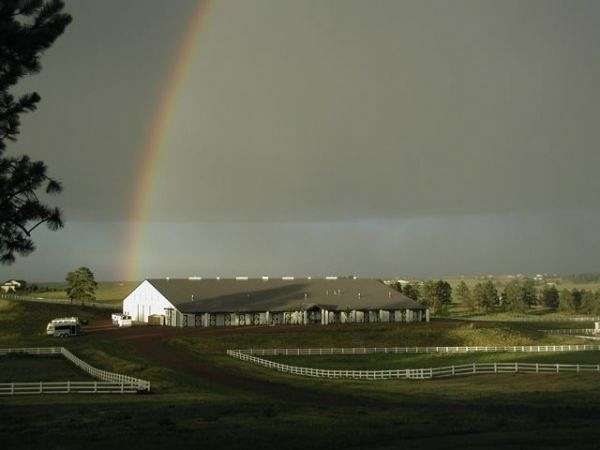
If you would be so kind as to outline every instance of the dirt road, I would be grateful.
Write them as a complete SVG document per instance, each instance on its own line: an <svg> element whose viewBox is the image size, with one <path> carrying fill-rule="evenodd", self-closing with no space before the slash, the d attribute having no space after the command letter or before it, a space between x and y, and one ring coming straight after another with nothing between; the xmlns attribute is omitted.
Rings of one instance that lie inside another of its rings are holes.
<svg viewBox="0 0 600 450"><path fill-rule="evenodd" d="M190 328L184 329L180 328L145 326L118 329L112 326L111 321L93 322L85 330L86 334L93 334L118 341L124 341L131 345L139 355L157 365L180 371L197 377L210 386L217 388L225 388L248 394L262 396L273 401L282 401L288 403L335 406L354 406L358 404L364 404L364 400L350 397L343 397L320 390L315 390L298 387L284 381L270 381L245 370L232 360L232 364L215 364L211 357L203 358L201 353L192 352L169 344L169 339L180 336L207 336L241 334L280 334L292 331L297 332L303 328L288 326L267 328L263 327L227 328Z"/></svg>

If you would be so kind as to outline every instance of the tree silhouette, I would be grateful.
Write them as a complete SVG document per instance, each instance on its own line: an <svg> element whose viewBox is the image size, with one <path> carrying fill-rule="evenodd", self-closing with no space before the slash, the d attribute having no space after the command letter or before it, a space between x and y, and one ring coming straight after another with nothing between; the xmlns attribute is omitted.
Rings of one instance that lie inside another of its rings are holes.
<svg viewBox="0 0 600 450"><path fill-rule="evenodd" d="M67 285L66 292L69 299L73 302L73 300L81 300L83 304L85 300L92 301L96 299L95 294L97 283L95 280L93 272L88 267L81 267L73 271L68 273L66 277Z"/></svg>
<svg viewBox="0 0 600 450"><path fill-rule="evenodd" d="M61 193L62 187L60 183L47 175L47 166L41 161L32 161L28 156L8 157L4 155L8 142L15 142L20 132L20 115L35 110L41 97L35 92L26 94L16 98L9 91L22 77L39 72L41 68L39 57L60 36L71 21L71 16L62 12L64 5L61 0L1 0L0 5L0 262L7 264L14 262L17 255L25 256L34 251L35 246L31 238L33 230L44 223L50 230L57 230L63 226L62 215L60 209L48 206L38 197L38 192L42 190L49 194Z"/></svg>

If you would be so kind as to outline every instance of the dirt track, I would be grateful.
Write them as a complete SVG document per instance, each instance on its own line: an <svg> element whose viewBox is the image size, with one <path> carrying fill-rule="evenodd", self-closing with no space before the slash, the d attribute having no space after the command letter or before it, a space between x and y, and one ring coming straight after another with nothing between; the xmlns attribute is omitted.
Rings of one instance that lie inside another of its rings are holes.
<svg viewBox="0 0 600 450"><path fill-rule="evenodd" d="M340 406L355 406L359 404L366 404L364 400L336 395L293 386L282 381L267 381L233 365L231 367L212 364L209 359L203 361L202 354L192 353L168 344L169 338L180 336L211 336L244 333L279 334L291 331L298 332L303 328L289 326L268 328L262 327L246 327L242 329L222 328L215 329L193 328L186 329L165 327L135 327L122 329L114 328L109 320L94 323L85 329L86 334L96 334L119 341L126 341L133 346L139 355L159 366L177 370L197 377L202 380L209 386L227 388L244 392L248 394L264 396L274 401L284 401L288 403L299 403L315 405Z"/></svg>

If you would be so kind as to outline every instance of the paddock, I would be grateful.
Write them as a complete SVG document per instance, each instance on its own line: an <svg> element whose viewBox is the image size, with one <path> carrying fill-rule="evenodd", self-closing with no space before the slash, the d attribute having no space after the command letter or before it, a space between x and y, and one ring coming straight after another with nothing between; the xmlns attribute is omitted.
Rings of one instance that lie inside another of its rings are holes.
<svg viewBox="0 0 600 450"><path fill-rule="evenodd" d="M367 380L387 380L394 379L417 380L430 380L436 378L449 378L474 375L525 374L552 375L569 373L573 374L592 373L600 375L600 364L584 362L550 362L488 361L474 361L466 363L432 367L411 367L376 370L365 370L353 368L326 368L303 366L291 363L294 357L304 356L303 361L307 362L306 357L311 357L350 355L354 358L367 355L389 355L442 354L452 355L492 353L495 359L499 353L534 354L563 354L583 352L600 352L600 345L546 345L544 346L519 346L451 347L447 346L429 347L340 348L313 348L245 349L231 349L226 352L228 356L248 363L288 374L313 378ZM272 360L276 356L286 357L285 361L281 362Z"/></svg>

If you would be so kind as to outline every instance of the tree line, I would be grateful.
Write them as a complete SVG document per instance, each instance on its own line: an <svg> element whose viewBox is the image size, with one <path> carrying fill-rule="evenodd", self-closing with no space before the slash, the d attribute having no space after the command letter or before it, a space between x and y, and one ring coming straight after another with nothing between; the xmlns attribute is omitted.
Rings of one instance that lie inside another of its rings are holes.
<svg viewBox="0 0 600 450"><path fill-rule="evenodd" d="M440 315L446 314L449 306L452 302L452 287L446 280L429 280L417 285L396 283L394 287L406 296L426 306L431 310L433 314Z"/></svg>
<svg viewBox="0 0 600 450"><path fill-rule="evenodd" d="M95 279L94 273L88 267L81 267L68 273L65 278L66 284L64 288L67 298L72 301L77 300L83 302L96 300L96 291L98 284ZM58 287L54 288L46 287L41 287L34 284L29 284L24 280L14 280L19 282L20 286L14 289L16 294L29 294L39 292L59 292L64 289Z"/></svg>
<svg viewBox="0 0 600 450"><path fill-rule="evenodd" d="M483 313L494 311L524 312L536 307L543 307L548 309L567 312L600 315L600 290L595 291L583 289L559 289L551 283L539 288L531 278L511 280L503 289L499 290L492 279L477 283L470 288L463 280L453 289L447 281L441 280L429 280L421 283L395 284L395 288L408 297L425 305L436 315L445 315L452 303L460 305L468 311Z"/></svg>

